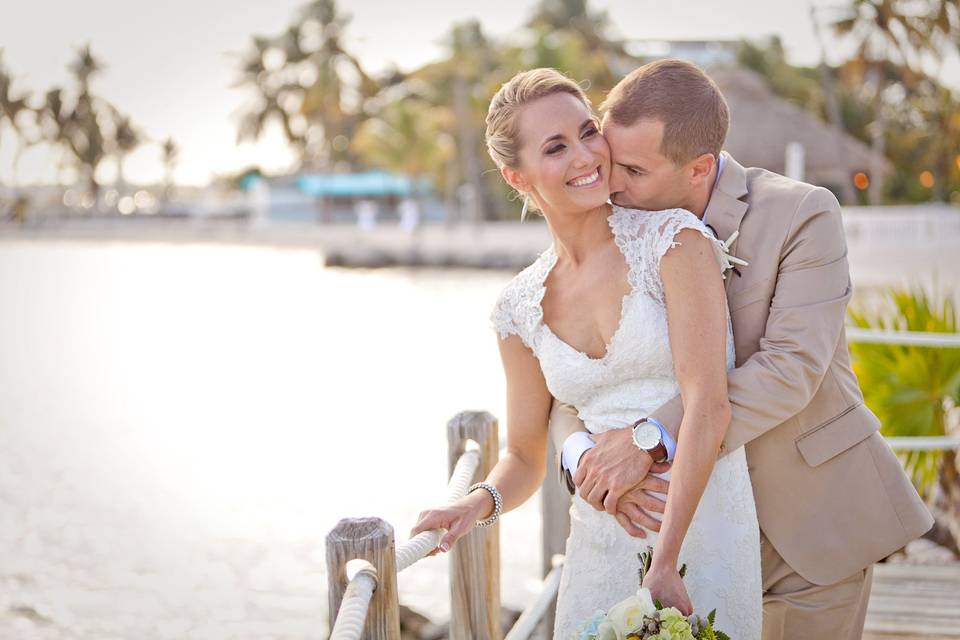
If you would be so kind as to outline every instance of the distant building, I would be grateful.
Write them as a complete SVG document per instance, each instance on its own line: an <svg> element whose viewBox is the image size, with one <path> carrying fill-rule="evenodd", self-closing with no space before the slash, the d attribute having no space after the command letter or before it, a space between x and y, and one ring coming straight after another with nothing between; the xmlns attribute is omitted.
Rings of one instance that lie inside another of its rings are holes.
<svg viewBox="0 0 960 640"><path fill-rule="evenodd" d="M634 40L626 44L627 51L643 60L648 61L665 58L677 58L691 62L703 68L736 64L739 41L734 40Z"/></svg>
<svg viewBox="0 0 960 640"><path fill-rule="evenodd" d="M761 76L749 70L738 67L726 67L707 70L726 98L731 111L731 124L725 147L743 166L756 166L787 175L786 165L787 149L791 143L799 143L803 149L803 181L829 188L842 200L845 187L848 191L857 172L869 172L874 154L871 148L859 140L825 122L814 114L775 95ZM877 166L883 166L884 175L880 179L890 175L893 170L891 162L881 157Z"/></svg>
<svg viewBox="0 0 960 640"><path fill-rule="evenodd" d="M265 177L242 182L241 187L256 200L264 200L258 206L264 209L263 215L267 221L360 223L366 227L376 221L399 221L402 202L415 201L424 209L417 213L428 219L442 218L445 214L434 197L431 181L425 178L417 181L408 176L380 171L320 174L305 173Z"/></svg>

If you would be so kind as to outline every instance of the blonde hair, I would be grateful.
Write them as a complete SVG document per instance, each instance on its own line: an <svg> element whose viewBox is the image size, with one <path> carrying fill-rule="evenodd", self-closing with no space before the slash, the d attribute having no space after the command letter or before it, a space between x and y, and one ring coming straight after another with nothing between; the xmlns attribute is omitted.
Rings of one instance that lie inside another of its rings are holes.
<svg viewBox="0 0 960 640"><path fill-rule="evenodd" d="M537 68L519 73L502 85L490 102L486 118L486 144L489 155L498 168L508 167L516 169L519 165L520 133L518 127L518 114L524 106L540 98L559 93L567 93L581 100L588 109L592 109L590 101L583 90L578 84L555 69L549 68Z"/></svg>
<svg viewBox="0 0 960 640"><path fill-rule="evenodd" d="M630 73L611 90L600 109L607 117L619 126L631 126L640 120L649 119L658 120L665 125L659 152L679 166L705 153L718 157L729 129L729 109L724 97L714 82L698 67L688 62L675 59L664 59L644 65Z"/></svg>

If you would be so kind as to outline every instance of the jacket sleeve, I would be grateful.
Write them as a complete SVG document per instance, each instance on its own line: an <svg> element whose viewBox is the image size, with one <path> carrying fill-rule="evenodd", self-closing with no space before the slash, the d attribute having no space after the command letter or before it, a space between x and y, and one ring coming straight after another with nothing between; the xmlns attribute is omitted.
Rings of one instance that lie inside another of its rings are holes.
<svg viewBox="0 0 960 640"><path fill-rule="evenodd" d="M768 318L758 350L740 366L728 372L729 395L732 408L732 418L721 453L732 451L783 423L806 407L820 386L843 334L846 309L851 293L847 253L839 205L832 193L821 187L809 192L799 203L781 249L777 280ZM652 413L676 437L683 414L682 404L678 396Z"/></svg>

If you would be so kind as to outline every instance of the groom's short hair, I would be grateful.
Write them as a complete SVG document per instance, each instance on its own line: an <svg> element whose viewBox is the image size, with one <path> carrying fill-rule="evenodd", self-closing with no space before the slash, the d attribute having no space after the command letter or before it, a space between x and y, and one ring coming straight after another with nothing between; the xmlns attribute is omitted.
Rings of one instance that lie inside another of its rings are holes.
<svg viewBox="0 0 960 640"><path fill-rule="evenodd" d="M719 156L729 128L729 111L726 101L716 84L696 65L678 59L663 59L642 66L630 73L611 90L600 108L604 115L619 126L631 126L642 120L657 120L664 123L664 131L659 152L679 166L707 152Z"/></svg>

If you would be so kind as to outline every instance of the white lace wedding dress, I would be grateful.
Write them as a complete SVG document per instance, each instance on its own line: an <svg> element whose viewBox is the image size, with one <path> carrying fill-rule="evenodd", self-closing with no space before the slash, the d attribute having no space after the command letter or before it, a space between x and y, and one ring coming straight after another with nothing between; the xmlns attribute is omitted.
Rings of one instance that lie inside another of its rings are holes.
<svg viewBox="0 0 960 640"><path fill-rule="evenodd" d="M627 426L678 394L668 336L667 317L659 268L660 259L675 243L675 235L684 228L696 229L712 241L722 269L728 266L720 244L693 213L680 209L652 212L614 207L608 219L619 248L628 263L631 292L623 298L620 322L604 356L596 360L559 339L543 321L542 301L547 275L558 259L552 247L513 279L502 292L491 319L501 337L516 333L538 358L548 387L554 397L576 407L587 428L594 433ZM714 608L718 610L716 626L736 640L760 640L762 613L759 528L744 451L741 447L718 460L682 546L680 560L688 566L685 584L697 613L704 615ZM657 540L654 531L644 540L629 536L611 515L595 510L577 494L570 509L571 532L566 545L566 560L559 590L554 639L567 640L599 609L605 610L636 591L638 584L638 553ZM727 366L734 365L732 334L728 328Z"/></svg>

